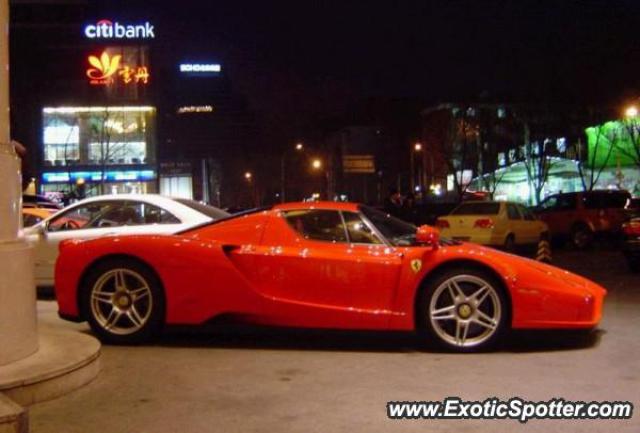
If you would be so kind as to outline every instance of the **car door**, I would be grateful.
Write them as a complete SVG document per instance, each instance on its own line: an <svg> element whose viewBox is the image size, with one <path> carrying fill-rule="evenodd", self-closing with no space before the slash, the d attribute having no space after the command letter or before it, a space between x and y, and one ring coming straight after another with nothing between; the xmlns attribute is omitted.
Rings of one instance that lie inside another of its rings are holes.
<svg viewBox="0 0 640 433"><path fill-rule="evenodd" d="M522 215L520 213L517 206L513 203L505 203L506 211L506 219L508 226L508 231L513 234L516 244L521 245L526 243L526 235L523 229Z"/></svg>
<svg viewBox="0 0 640 433"><path fill-rule="evenodd" d="M561 233L561 227L562 223L558 217L556 213L558 202L558 195L554 195L548 197L539 204L536 209L536 213L540 219L548 225L550 233L555 235Z"/></svg>
<svg viewBox="0 0 640 433"><path fill-rule="evenodd" d="M87 239L115 233L115 229L122 223L117 218L117 214L122 206L122 202L112 201L96 201L71 207L67 210L60 213L42 225L38 234L32 235L28 238L34 246L36 285L45 286L53 285L54 269L58 253L59 244L62 240L71 239Z"/></svg>
<svg viewBox="0 0 640 433"><path fill-rule="evenodd" d="M518 205L518 208L522 216L522 224L523 238L526 239L526 243L532 244L536 243L540 240L541 234L543 230L543 224L541 221L537 220L535 216L527 209L524 206Z"/></svg>
<svg viewBox="0 0 640 433"><path fill-rule="evenodd" d="M389 319L382 312L390 310L392 297L397 285L402 258L396 250L385 245L379 237L369 235L368 242L350 242L343 215L338 210L302 209L281 212L273 216L268 226L257 256L259 272L257 282L263 294L274 300L272 314L289 319L302 326L321 325L327 326L348 327L357 323L380 327ZM347 218L354 229L371 230L357 214L349 213ZM366 235L359 239L364 240Z"/></svg>

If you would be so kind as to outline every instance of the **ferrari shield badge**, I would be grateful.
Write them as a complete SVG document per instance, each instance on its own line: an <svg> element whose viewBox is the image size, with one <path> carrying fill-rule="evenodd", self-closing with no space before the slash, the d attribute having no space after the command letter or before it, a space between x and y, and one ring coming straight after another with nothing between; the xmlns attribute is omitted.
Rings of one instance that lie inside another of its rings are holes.
<svg viewBox="0 0 640 433"><path fill-rule="evenodd" d="M414 273L418 273L420 270L422 266L422 261L419 259L413 259L410 263L411 268Z"/></svg>

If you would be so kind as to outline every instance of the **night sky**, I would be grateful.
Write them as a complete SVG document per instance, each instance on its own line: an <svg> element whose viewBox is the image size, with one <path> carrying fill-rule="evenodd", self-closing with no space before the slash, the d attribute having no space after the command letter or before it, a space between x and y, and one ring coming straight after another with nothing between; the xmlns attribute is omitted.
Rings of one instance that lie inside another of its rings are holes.
<svg viewBox="0 0 640 433"><path fill-rule="evenodd" d="M156 19L158 33L172 34L170 45L186 54L211 53L223 63L236 88L247 96L252 108L280 122L301 126L343 111L356 102L372 97L395 97L418 98L433 102L471 99L483 94L497 100L529 102L596 103L615 103L640 95L638 91L640 68L640 1L630 1L427 1L182 1L178 2L104 2L106 9L112 8L114 16Z"/></svg>

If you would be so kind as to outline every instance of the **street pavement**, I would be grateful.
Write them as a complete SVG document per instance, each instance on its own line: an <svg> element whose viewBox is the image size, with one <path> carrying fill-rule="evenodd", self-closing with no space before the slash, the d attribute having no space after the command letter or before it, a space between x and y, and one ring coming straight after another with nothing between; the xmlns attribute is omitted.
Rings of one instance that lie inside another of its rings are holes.
<svg viewBox="0 0 640 433"><path fill-rule="evenodd" d="M565 251L555 252L555 264L591 278L609 289L603 321L597 331L589 335L551 332L520 332L513 335L502 349L494 353L462 355L423 350L413 335L400 333L330 332L246 328L184 329L170 331L153 345L134 347L103 346L102 371L93 383L67 396L30 407L31 432L39 433L292 432L551 432L640 432L640 413L629 420L532 420L525 424L512 420L389 420L386 415L386 401L440 400L452 395L468 400L481 400L495 396L505 400L514 397L537 401L561 397L568 400L631 401L640 412L640 315L640 275L629 273L618 251L593 251L589 252ZM72 328L88 333L87 327L58 320L54 301L38 301L39 319L44 326Z"/></svg>

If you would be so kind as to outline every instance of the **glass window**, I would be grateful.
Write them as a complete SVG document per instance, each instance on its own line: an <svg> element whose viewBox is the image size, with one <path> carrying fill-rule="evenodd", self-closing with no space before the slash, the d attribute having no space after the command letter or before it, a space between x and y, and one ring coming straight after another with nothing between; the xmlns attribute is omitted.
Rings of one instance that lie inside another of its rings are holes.
<svg viewBox="0 0 640 433"><path fill-rule="evenodd" d="M627 203L627 201L630 197L629 193L625 191L614 191L610 192L596 192L586 193L583 198L585 208L590 209L623 209Z"/></svg>
<svg viewBox="0 0 640 433"><path fill-rule="evenodd" d="M524 220L531 221L536 220L536 218L534 214L528 209L523 206L519 205L518 207L524 219Z"/></svg>
<svg viewBox="0 0 640 433"><path fill-rule="evenodd" d="M363 205L361 208L362 212L382 235L392 244L398 246L409 246L415 244L415 237L417 228L412 224L403 221L388 214Z"/></svg>
<svg viewBox="0 0 640 433"><path fill-rule="evenodd" d="M93 223L101 218L101 216L107 214L120 205L114 202L94 202L73 208L63 213L49 222L48 227L48 231L59 231L74 230L86 228L93 228Z"/></svg>
<svg viewBox="0 0 640 433"><path fill-rule="evenodd" d="M343 217L345 221L350 242L354 243L371 244L382 244L382 241L362 219L359 214L351 212L343 212Z"/></svg>
<svg viewBox="0 0 640 433"><path fill-rule="evenodd" d="M167 210L151 204L142 202L127 202L121 209L122 213L120 219L122 225L135 225L158 224L179 224L181 221Z"/></svg>
<svg viewBox="0 0 640 433"><path fill-rule="evenodd" d="M44 152L43 151L44 166L92 165L135 164L154 163L154 129L155 109L151 107L105 106L76 107L44 107L43 112L43 130Z"/></svg>
<svg viewBox="0 0 640 433"><path fill-rule="evenodd" d="M521 219L521 218L520 214L516 205L511 203L507 203L507 211L508 219L513 220L517 220Z"/></svg>
<svg viewBox="0 0 640 433"><path fill-rule="evenodd" d="M29 227L33 226L41 221L44 219L40 217L32 214L23 214L23 226L25 227Z"/></svg>
<svg viewBox="0 0 640 433"><path fill-rule="evenodd" d="M558 196L550 196L542 202L539 206L541 210L549 210L555 208L558 202Z"/></svg>
<svg viewBox="0 0 640 433"><path fill-rule="evenodd" d="M556 204L555 210L571 210L575 209L576 205L576 194L564 194L558 196L557 206Z"/></svg>
<svg viewBox="0 0 640 433"><path fill-rule="evenodd" d="M470 202L468 203L464 203L459 206L451 212L451 215L498 215L500 208L500 203L490 202Z"/></svg>
<svg viewBox="0 0 640 433"><path fill-rule="evenodd" d="M297 210L284 212L284 216L288 224L296 231L301 234L307 239L334 242L346 242L347 240L345 229L339 212L330 210Z"/></svg>

